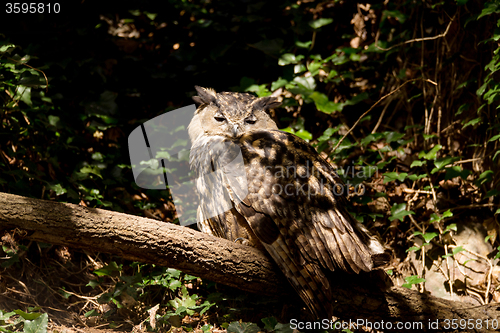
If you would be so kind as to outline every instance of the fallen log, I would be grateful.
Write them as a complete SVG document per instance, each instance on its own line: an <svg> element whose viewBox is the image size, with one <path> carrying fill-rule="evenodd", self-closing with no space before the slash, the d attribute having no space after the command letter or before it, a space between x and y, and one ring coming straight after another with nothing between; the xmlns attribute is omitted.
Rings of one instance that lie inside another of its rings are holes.
<svg viewBox="0 0 500 333"><path fill-rule="evenodd" d="M0 192L0 230L21 229L27 231L26 238L37 241L118 255L126 259L160 265L178 269L187 273L250 292L278 296L291 291L287 281L271 260L257 249L204 234L188 228L147 218L71 204L28 198ZM340 279L336 287L336 315L348 323L369 325L380 330L396 329L400 331L467 331L488 332L500 327L500 304L477 306L441 299L404 288L394 287L384 291L368 286L367 276L350 276L346 279ZM295 323L304 327L307 323Z"/></svg>

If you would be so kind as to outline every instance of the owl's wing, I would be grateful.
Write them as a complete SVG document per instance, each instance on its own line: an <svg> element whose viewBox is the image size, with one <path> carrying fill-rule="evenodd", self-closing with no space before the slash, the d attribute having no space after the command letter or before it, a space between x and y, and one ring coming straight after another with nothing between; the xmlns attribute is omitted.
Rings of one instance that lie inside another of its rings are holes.
<svg viewBox="0 0 500 333"><path fill-rule="evenodd" d="M343 192L346 188L331 165L322 158L309 144L292 134L279 131L259 131L244 135L238 141L244 159L249 191L245 198L236 198L232 195L235 209L248 223L253 232L280 267L312 312L318 317L331 316L332 289L324 272L338 270L357 273L361 271L370 271L374 266L374 260L383 250L382 246L347 212Z"/></svg>

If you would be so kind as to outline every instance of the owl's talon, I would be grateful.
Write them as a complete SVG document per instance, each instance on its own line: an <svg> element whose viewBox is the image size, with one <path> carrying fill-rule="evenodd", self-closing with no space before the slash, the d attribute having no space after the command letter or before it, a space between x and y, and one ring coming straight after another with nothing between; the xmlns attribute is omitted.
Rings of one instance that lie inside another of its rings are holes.
<svg viewBox="0 0 500 333"><path fill-rule="evenodd" d="M235 244L238 240L242 240L242 245L244 241L247 240L247 239L243 237L240 237L234 240Z"/></svg>

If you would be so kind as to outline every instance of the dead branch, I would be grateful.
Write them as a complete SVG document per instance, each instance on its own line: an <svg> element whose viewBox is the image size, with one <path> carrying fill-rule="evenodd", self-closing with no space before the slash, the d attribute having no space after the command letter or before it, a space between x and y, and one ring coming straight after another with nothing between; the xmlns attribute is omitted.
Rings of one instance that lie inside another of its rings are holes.
<svg viewBox="0 0 500 333"><path fill-rule="evenodd" d="M235 287L244 291L277 296L291 292L285 279L272 262L262 253L256 249L217 238L183 227L146 218L71 204L28 198L0 192L0 230L21 229L27 232L26 237L32 240L118 255L130 260L153 263L178 269L190 274ZM465 318L467 324L474 322L474 327L467 325L467 331L487 332L486 326L500 319L500 306L496 304L477 306L441 299L404 288L393 287L385 291L368 286L371 278L366 275L340 277L336 289L337 316L347 321L361 319L373 322L389 322L393 325L408 322L421 322L423 326L406 331L437 331L431 324L438 323L441 331L447 328L446 324L458 323Z"/></svg>

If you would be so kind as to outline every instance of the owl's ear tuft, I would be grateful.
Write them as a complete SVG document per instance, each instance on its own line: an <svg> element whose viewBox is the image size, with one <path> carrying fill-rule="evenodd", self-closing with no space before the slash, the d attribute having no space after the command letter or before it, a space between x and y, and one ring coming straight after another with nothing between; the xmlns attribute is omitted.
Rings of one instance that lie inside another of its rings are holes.
<svg viewBox="0 0 500 333"><path fill-rule="evenodd" d="M278 98L271 96L266 96L268 97L264 97L257 99L254 103L254 108L259 109L265 110L280 107L281 103L278 99Z"/></svg>
<svg viewBox="0 0 500 333"><path fill-rule="evenodd" d="M198 92L198 96L193 96L192 99L196 102L194 103L203 104L209 104L216 101L216 93L213 89L209 88L204 88L199 86L195 86L196 91Z"/></svg>

